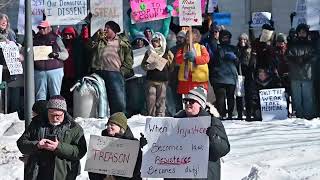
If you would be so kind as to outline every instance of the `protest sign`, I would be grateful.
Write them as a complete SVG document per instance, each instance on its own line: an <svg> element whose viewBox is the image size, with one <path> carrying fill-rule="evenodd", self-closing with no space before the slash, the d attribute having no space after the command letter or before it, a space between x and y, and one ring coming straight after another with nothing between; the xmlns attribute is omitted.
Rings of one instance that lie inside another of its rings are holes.
<svg viewBox="0 0 320 180"><path fill-rule="evenodd" d="M201 3L201 1L193 0L179 0L179 22L180 26L193 26L202 25Z"/></svg>
<svg viewBox="0 0 320 180"><path fill-rule="evenodd" d="M260 42L268 42L271 38L273 34L273 31L269 30L263 29L261 33L260 40Z"/></svg>
<svg viewBox="0 0 320 180"><path fill-rule="evenodd" d="M31 2L32 28L36 33L38 31L37 26L43 19L44 7L44 0L32 0ZM18 34L24 34L25 26L25 0L20 0L19 6L18 23L17 27L18 31Z"/></svg>
<svg viewBox="0 0 320 180"><path fill-rule="evenodd" d="M179 15L179 0L173 0L175 1L171 4L173 8L172 15L174 17L180 16ZM201 8L202 14L206 14L205 13L207 2L207 0L201 0Z"/></svg>
<svg viewBox="0 0 320 180"><path fill-rule="evenodd" d="M122 32L123 28L123 0L115 0L117 1L111 0L91 0L90 3L90 7L92 15L91 22L91 36L99 29L104 27L106 22L110 21L114 21L115 22L120 26Z"/></svg>
<svg viewBox="0 0 320 180"><path fill-rule="evenodd" d="M83 21L86 17L88 13L87 4L87 0L44 0L44 7L46 16L46 20L48 20L51 24L52 25L71 25L83 23Z"/></svg>
<svg viewBox="0 0 320 180"><path fill-rule="evenodd" d="M252 15L252 22L251 26L254 27L262 27L262 25L267 24L269 24L269 22L271 19L271 13L267 12L253 12Z"/></svg>
<svg viewBox="0 0 320 180"><path fill-rule="evenodd" d="M307 13L307 23L310 27L310 30L313 31L319 31L320 29L320 1L318 0L307 0L307 10L306 15Z"/></svg>
<svg viewBox="0 0 320 180"><path fill-rule="evenodd" d="M209 140L205 130L210 126L211 119L208 115L203 117L189 118L149 118L146 120L145 135L148 141L147 146L142 150L144 151L141 171L142 177L159 178L207 178L207 174L209 153Z"/></svg>
<svg viewBox="0 0 320 180"><path fill-rule="evenodd" d="M153 53L149 54L149 56L147 60L148 63L151 64L155 65L155 68L159 70L160 71L162 71L166 64L168 60L161 57L157 54L156 53Z"/></svg>
<svg viewBox="0 0 320 180"><path fill-rule="evenodd" d="M126 177L132 177L135 166L137 159L139 148L139 141L135 140L129 140L110 137L102 136L90 135L90 139L87 158L85 166L85 171L103 174L119 176Z"/></svg>
<svg viewBox="0 0 320 180"><path fill-rule="evenodd" d="M229 13L215 13L212 15L213 17L214 22L216 22L218 26L219 25L231 25L231 14Z"/></svg>
<svg viewBox="0 0 320 180"><path fill-rule="evenodd" d="M209 0L208 5L208 13L213 13L215 9L218 5L218 0Z"/></svg>
<svg viewBox="0 0 320 180"><path fill-rule="evenodd" d="M141 0L130 0L130 4L132 11L131 15L131 19L133 24L137 23L146 22L163 19L169 17L169 13L167 12L166 7L167 5L166 0L147 0L149 1Z"/></svg>
<svg viewBox="0 0 320 180"><path fill-rule="evenodd" d="M49 55L52 51L53 53L52 46L35 46L33 47L34 57L34 61L43 60L49 60L48 54Z"/></svg>
<svg viewBox="0 0 320 180"><path fill-rule="evenodd" d="M285 95L285 88L276 88L274 89L267 89L261 90L259 91L260 97L261 113L263 121L274 120L288 119L287 103Z"/></svg>
<svg viewBox="0 0 320 180"><path fill-rule="evenodd" d="M20 55L19 52L19 47L12 41L8 42L10 43L4 42L0 42L0 47L2 50L3 56L5 60L7 68L8 68L10 75L24 74L23 73L23 68L21 63L19 60Z"/></svg>
<svg viewBox="0 0 320 180"><path fill-rule="evenodd" d="M148 49L147 47L142 47L144 48L141 48L133 50L133 58L134 62L132 67L133 67L134 74L135 74L133 78L136 77L141 77L146 75L146 71L142 69L141 64L145 55L145 54ZM131 79L130 77L129 79Z"/></svg>
<svg viewBox="0 0 320 180"><path fill-rule="evenodd" d="M306 24L307 22L306 17L307 9L307 5L306 0L297 0L296 5L296 11L295 9L296 15L293 20L293 27L295 27L299 24L303 24L302 23Z"/></svg>

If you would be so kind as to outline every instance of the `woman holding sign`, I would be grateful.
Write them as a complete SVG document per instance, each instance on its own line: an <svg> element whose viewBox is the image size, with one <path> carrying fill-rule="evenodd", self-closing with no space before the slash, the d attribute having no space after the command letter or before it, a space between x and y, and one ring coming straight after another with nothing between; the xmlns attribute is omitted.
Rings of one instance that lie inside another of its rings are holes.
<svg viewBox="0 0 320 180"><path fill-rule="evenodd" d="M118 112L111 115L106 125L106 129L103 130L101 135L103 136L114 137L124 139L132 140L136 140L130 128L127 123L127 119L124 113L120 112ZM104 174L93 173L89 172L89 179L92 180L141 180L140 170L141 166L142 158L142 152L139 148L138 158L135 165L132 178L123 177L115 176ZM140 144L140 148L147 144L146 140L142 134L141 133Z"/></svg>
<svg viewBox="0 0 320 180"><path fill-rule="evenodd" d="M207 92L203 87L199 86L191 90L185 97L183 101L185 105L185 109L176 114L174 118L194 117L205 116L211 116L211 126L207 128L206 133L209 138L209 152L208 173L207 178L201 180L220 180L220 173L221 169L220 162L220 158L226 155L230 150L230 146L227 135L225 131L224 127L221 121L210 114L205 110L206 106ZM181 180L187 180L185 179L178 179Z"/></svg>

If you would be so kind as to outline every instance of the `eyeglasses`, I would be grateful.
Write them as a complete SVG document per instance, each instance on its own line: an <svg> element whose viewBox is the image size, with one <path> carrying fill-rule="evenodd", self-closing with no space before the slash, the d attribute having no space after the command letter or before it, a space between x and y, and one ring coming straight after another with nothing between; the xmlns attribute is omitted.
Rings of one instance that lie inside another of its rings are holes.
<svg viewBox="0 0 320 180"><path fill-rule="evenodd" d="M196 100L192 99L183 99L183 103L185 104L189 104L192 105L197 102Z"/></svg>
<svg viewBox="0 0 320 180"><path fill-rule="evenodd" d="M59 113L48 110L49 115L53 117L61 117L65 114L63 112Z"/></svg>

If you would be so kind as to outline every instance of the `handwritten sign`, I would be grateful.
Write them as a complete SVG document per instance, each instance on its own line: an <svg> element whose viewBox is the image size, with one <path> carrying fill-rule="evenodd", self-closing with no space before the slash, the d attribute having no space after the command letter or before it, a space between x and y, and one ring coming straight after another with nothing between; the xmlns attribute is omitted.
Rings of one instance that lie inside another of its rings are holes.
<svg viewBox="0 0 320 180"><path fill-rule="evenodd" d="M296 15L293 20L293 26L295 27L299 24L305 23L304 24L308 23L307 22L307 18L306 20L307 14L307 1L305 0L297 0L296 5L296 11L295 9Z"/></svg>
<svg viewBox="0 0 320 180"><path fill-rule="evenodd" d="M179 0L173 0L175 1L171 3L173 4L171 4L173 8L172 15L174 17L178 17L179 15ZM207 3L207 0L201 0L201 8L202 14L205 14L206 7Z"/></svg>
<svg viewBox="0 0 320 180"><path fill-rule="evenodd" d="M144 48L141 48L133 50L133 55L134 63L132 67L133 67L134 73L135 74L134 77L141 77L146 75L146 72L142 69L141 64L145 55L145 54L148 49L147 47L142 47Z"/></svg>
<svg viewBox="0 0 320 180"><path fill-rule="evenodd" d="M159 178L207 178L208 161L209 153L209 140L205 130L210 126L210 117L209 117L185 118L148 118L146 122L145 131L145 136L148 141L148 145L143 149L144 151L141 171L142 177Z"/></svg>
<svg viewBox="0 0 320 180"><path fill-rule="evenodd" d="M201 1L195 0L179 0L179 22L180 26L193 26L202 25L201 5Z"/></svg>
<svg viewBox="0 0 320 180"><path fill-rule="evenodd" d="M149 58L148 56L147 62L150 64L154 64L157 70L158 69L160 71L162 71L168 61L168 60L161 57L159 55L155 53L150 53Z"/></svg>
<svg viewBox="0 0 320 180"><path fill-rule="evenodd" d="M276 120L287 119L288 117L287 107L287 103L285 95L285 89L283 88L278 88L274 89L269 89L261 90L259 91L260 97L261 113L263 121L264 120Z"/></svg>
<svg viewBox="0 0 320 180"><path fill-rule="evenodd" d="M52 46L35 46L33 47L34 57L34 61L43 60L49 60L48 54L49 55L52 51L53 53Z"/></svg>
<svg viewBox="0 0 320 180"><path fill-rule="evenodd" d="M270 41L271 38L273 34L273 31L269 30L263 29L261 33L260 40L260 42L266 42Z"/></svg>
<svg viewBox="0 0 320 180"><path fill-rule="evenodd" d="M269 22L271 19L271 13L269 12L253 12L252 15L252 27L262 27L262 25L267 24L269 24Z"/></svg>
<svg viewBox="0 0 320 180"><path fill-rule="evenodd" d="M103 174L119 176L126 177L132 177L135 166L137 159L139 148L139 141L133 140L129 140L102 136L90 135L90 139L87 158L84 171L86 171Z"/></svg>
<svg viewBox="0 0 320 180"><path fill-rule="evenodd" d="M307 24L310 25L310 30L313 31L319 31L320 29L320 1L318 0L307 0Z"/></svg>
<svg viewBox="0 0 320 180"><path fill-rule="evenodd" d="M164 19L170 16L169 15L166 9L167 4L166 1L167 0L147 0L149 1L143 0L130 0L130 4L132 11L131 15L131 19L133 24L136 23L146 22L163 19Z"/></svg>
<svg viewBox="0 0 320 180"><path fill-rule="evenodd" d="M32 24L32 29L36 32L38 32L37 25L43 20L44 6L44 0L32 0L31 3ZM24 34L25 26L25 0L20 0L19 6L18 23L17 30L18 28L18 34Z"/></svg>
<svg viewBox="0 0 320 180"><path fill-rule="evenodd" d="M215 13L211 16L213 16L214 22L218 23L216 24L219 25L231 25L231 14L229 13Z"/></svg>
<svg viewBox="0 0 320 180"><path fill-rule="evenodd" d="M91 0L90 3L90 7L92 15L93 15L91 19L91 36L99 29L104 27L105 23L109 21L113 21L117 23L120 27L122 31L123 29L123 0L115 0L117 1L111 0Z"/></svg>
<svg viewBox="0 0 320 180"><path fill-rule="evenodd" d="M2 42L0 42L0 47L2 50L3 55L6 63L6 65L9 71L10 75L23 74L23 68L21 63L19 60L19 55L20 57L19 51L19 47L12 41L8 42L10 43Z"/></svg>
<svg viewBox="0 0 320 180"><path fill-rule="evenodd" d="M218 5L218 0L209 0L208 5L208 13L212 13L216 10L215 9Z"/></svg>
<svg viewBox="0 0 320 180"><path fill-rule="evenodd" d="M83 19L87 16L87 1L85 0L44 0L44 6L45 12L47 19L51 24L52 25L70 25L77 24L81 23Z"/></svg>

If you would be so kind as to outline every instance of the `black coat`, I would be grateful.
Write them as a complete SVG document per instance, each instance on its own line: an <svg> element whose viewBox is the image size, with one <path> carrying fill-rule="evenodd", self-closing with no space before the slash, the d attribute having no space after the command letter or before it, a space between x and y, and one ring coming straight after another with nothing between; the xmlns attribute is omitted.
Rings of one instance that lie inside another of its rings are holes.
<svg viewBox="0 0 320 180"><path fill-rule="evenodd" d="M221 169L220 162L220 158L226 155L230 150L230 146L226 132L222 123L218 118L211 116L211 127L214 127L215 133L216 131L216 136L213 138L209 138L209 154L208 173L208 177L205 179L200 179L203 180L220 180L220 173ZM182 118L187 117L186 112L183 110L179 112L173 117L178 118ZM197 116L210 116L210 114L204 110L202 108ZM193 178L184 179L180 179L180 178L176 180L191 180ZM174 180L176 179L164 179L167 180Z"/></svg>
<svg viewBox="0 0 320 180"><path fill-rule="evenodd" d="M140 148L139 151L136 163L133 174L133 177L131 178L116 176L113 177L117 180L142 180L140 171L142 162L142 152ZM121 136L115 136L118 138L132 140L137 140L134 136L130 128L128 127L124 134ZM89 179L92 180L105 180L103 179L107 176L104 174L93 173L89 172ZM101 135L104 136L109 136L107 135L107 131L106 129L102 131Z"/></svg>

